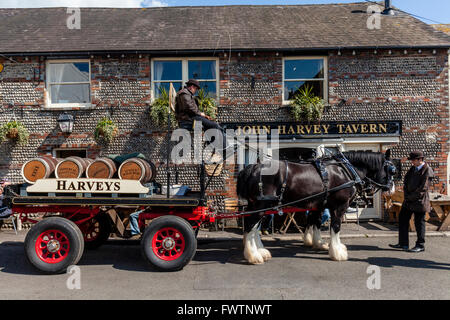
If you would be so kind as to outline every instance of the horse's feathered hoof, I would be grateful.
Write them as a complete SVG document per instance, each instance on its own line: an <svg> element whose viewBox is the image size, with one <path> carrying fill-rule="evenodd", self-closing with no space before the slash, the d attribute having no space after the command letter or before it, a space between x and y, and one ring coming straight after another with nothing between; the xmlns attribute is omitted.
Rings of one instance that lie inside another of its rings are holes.
<svg viewBox="0 0 450 320"><path fill-rule="evenodd" d="M308 247L312 247L313 245L313 230L310 226L305 232L303 237L304 245L304 246Z"/></svg>
<svg viewBox="0 0 450 320"><path fill-rule="evenodd" d="M255 256L249 259L246 259L249 264L255 265L264 264L264 260L262 256L256 257Z"/></svg>
<svg viewBox="0 0 450 320"><path fill-rule="evenodd" d="M335 261L347 261L348 259L348 254L346 246L342 244L335 246L330 246L329 253L331 259Z"/></svg>
<svg viewBox="0 0 450 320"><path fill-rule="evenodd" d="M267 249L263 248L259 248L258 251L262 257L264 261L270 260L272 258L271 254Z"/></svg>
<svg viewBox="0 0 450 320"><path fill-rule="evenodd" d="M316 243L313 247L313 249L321 251L328 251L329 249L329 244L324 242L321 243L317 244Z"/></svg>

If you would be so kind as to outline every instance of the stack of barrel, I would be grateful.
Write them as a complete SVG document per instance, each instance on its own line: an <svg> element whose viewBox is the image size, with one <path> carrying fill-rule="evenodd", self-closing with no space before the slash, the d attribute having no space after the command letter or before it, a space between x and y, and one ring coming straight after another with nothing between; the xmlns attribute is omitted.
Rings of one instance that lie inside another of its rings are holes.
<svg viewBox="0 0 450 320"><path fill-rule="evenodd" d="M132 157L118 163L107 157L100 157L96 159L83 158L75 156L62 159L58 159L51 156L43 156L27 161L22 167L22 176L26 182L33 184L39 179L53 178L66 179L88 178L97 179L111 179L116 178L133 180L137 180L144 184L155 180L156 174L156 167L151 161L137 157Z"/></svg>

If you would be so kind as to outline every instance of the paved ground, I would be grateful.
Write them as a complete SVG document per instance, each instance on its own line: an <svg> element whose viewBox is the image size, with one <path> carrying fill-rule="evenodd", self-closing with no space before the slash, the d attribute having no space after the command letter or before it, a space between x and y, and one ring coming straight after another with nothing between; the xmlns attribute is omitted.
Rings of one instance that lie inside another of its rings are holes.
<svg viewBox="0 0 450 320"><path fill-rule="evenodd" d="M17 236L11 231L0 231L0 296L4 299L197 299L205 300L228 299L433 299L450 299L450 237L449 233L428 232L426 247L426 252L415 254L390 249L387 244L396 242L396 232L365 224L361 226L349 223L344 229L343 241L349 249L349 262L335 262L330 260L326 252L317 252L304 248L299 234L276 235L263 237L264 244L272 253L273 259L263 265L251 266L243 260L241 235L225 232L200 232L197 255L181 272L161 273L151 271L142 259L138 241L111 240L97 251L86 251L79 263L81 275L81 289L68 290L66 283L70 275L41 275L27 263L23 250L24 230ZM380 289L368 289L367 280L376 287L379 283ZM379 270L380 282L374 280ZM412 233L410 241L414 242L415 237ZM374 274L371 266L377 266Z"/></svg>

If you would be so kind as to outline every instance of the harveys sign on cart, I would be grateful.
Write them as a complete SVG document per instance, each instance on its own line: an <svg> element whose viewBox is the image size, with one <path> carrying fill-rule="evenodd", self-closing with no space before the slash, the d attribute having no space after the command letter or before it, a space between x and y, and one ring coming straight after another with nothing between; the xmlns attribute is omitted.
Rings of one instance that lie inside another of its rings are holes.
<svg viewBox="0 0 450 320"><path fill-rule="evenodd" d="M32 193L108 193L133 193L146 194L149 192L149 188L144 187L140 182L136 180L114 179L101 179L80 178L76 179L38 179L35 184L27 187L27 192Z"/></svg>

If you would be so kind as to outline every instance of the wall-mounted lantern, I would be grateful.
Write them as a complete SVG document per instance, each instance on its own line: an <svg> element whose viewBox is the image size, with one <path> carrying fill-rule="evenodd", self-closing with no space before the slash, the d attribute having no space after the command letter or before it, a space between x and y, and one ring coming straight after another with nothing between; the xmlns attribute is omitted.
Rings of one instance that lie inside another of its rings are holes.
<svg viewBox="0 0 450 320"><path fill-rule="evenodd" d="M72 115L65 113L64 113L59 116L58 121L57 119L60 128L63 133L72 133L74 121L74 117Z"/></svg>

